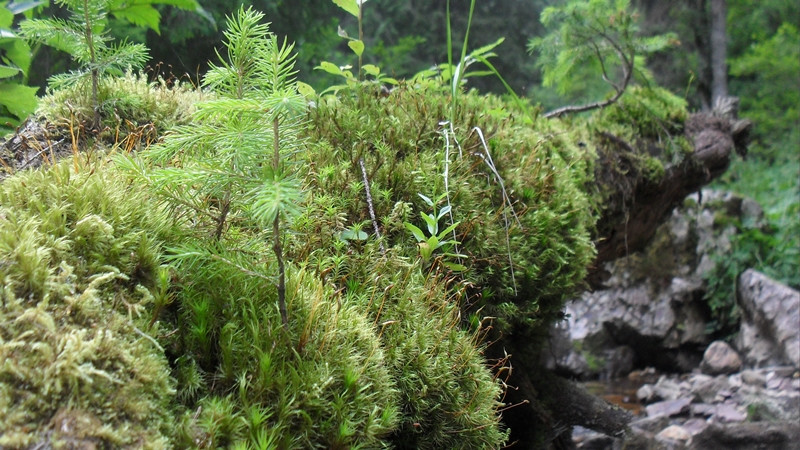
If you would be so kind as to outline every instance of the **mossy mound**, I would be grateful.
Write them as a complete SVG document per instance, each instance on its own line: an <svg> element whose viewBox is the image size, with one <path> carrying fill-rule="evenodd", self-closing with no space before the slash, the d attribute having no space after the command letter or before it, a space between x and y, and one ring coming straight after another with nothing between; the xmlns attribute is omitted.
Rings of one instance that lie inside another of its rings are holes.
<svg viewBox="0 0 800 450"><path fill-rule="evenodd" d="M96 136L108 144L119 144L127 150L143 148L157 140L161 135L175 126L187 123L190 119L196 103L207 95L190 85L173 80L169 82L160 77L154 82L148 80L146 74L129 72L121 76L105 76L100 78L98 85L98 111L101 122L98 130L90 130L94 117L94 107L91 101L91 83L87 80L55 91L51 91L41 99L36 116L43 118L70 133L66 140Z"/></svg>
<svg viewBox="0 0 800 450"><path fill-rule="evenodd" d="M310 112L310 150L300 156L312 199L305 208L307 218L298 218L296 230L302 236L294 250L298 258L316 260L342 233L354 227L368 231L372 230L360 164L363 159L378 224L383 230L387 246L400 245L404 257L418 257L416 242L404 226L405 221L426 229L418 214L432 212L418 194L434 198L449 198L453 222L459 222L454 235L467 268L460 276L474 285L471 301L486 307L484 314L500 317L500 325L536 327L548 324L560 314L563 301L580 286L594 252L588 233L595 219L583 186L591 180L593 154L580 147L581 131L570 132L559 123L542 119L531 125L521 118L514 106L497 98L469 92L461 96L452 125L444 121L450 115L451 97L443 90L402 85L386 97L369 85L336 99L324 100ZM437 254L443 260L455 258ZM437 207L445 207L445 199Z"/></svg>
<svg viewBox="0 0 800 450"><path fill-rule="evenodd" d="M301 269L290 268L287 283L287 304L292 317L288 329L282 327L277 305L276 288L267 280L249 276L221 260L203 262L189 270L180 270L178 337L183 348L177 361L179 396L189 411L183 419L179 445L212 448L231 446L269 448L322 448L383 447L382 441L397 424L397 391L384 359L384 351L370 321L360 309L346 302L312 275Z"/></svg>
<svg viewBox="0 0 800 450"><path fill-rule="evenodd" d="M69 161L48 169L19 174L4 180L0 188L0 277L3 281L0 326L0 447L13 448L32 446L111 446L119 448L164 448L172 433L171 404L175 392L167 361L158 343L146 333L156 333L160 330L148 327L159 268L158 239L168 233L166 217L148 203L145 195L129 190L123 180L98 163L75 174Z"/></svg>

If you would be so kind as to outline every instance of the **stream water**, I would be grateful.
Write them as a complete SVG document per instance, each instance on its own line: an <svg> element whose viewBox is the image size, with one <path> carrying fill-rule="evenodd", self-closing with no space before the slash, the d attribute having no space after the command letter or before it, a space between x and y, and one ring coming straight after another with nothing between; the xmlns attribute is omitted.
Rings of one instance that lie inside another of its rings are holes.
<svg viewBox="0 0 800 450"><path fill-rule="evenodd" d="M644 369L646 370L635 371L628 375L628 377L584 382L583 385L589 392L625 409L637 416L642 415L644 407L639 401L636 394L639 388L645 384L650 383L654 383L658 380L659 374L652 369Z"/></svg>

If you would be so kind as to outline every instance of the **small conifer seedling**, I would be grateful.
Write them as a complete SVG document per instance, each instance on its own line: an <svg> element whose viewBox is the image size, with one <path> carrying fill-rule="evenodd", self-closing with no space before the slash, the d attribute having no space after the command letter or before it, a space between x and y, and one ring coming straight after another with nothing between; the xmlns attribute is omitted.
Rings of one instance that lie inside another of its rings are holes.
<svg viewBox="0 0 800 450"><path fill-rule="evenodd" d="M193 266L201 260L213 259L227 262L254 276L268 278L257 261L250 261L240 252L226 248L224 234L232 222L260 231L271 229L271 245L276 257L278 268L277 287L281 317L284 327L288 326L285 296L285 269L281 240L281 221L295 215L302 194L299 183L287 167L286 161L302 144L299 134L302 130L302 122L297 113L305 108L304 98L298 93L295 77L293 46L279 40L261 21L264 15L251 9L241 8L237 15L229 20L225 34L227 53L217 65L213 65L202 82L215 93L211 99L198 105L194 124L178 127L161 146L154 148L150 156L157 163L177 162L174 167L164 167L147 175L177 212L190 215L195 223L205 224L210 236L205 242L177 252L176 260Z"/></svg>
<svg viewBox="0 0 800 450"><path fill-rule="evenodd" d="M69 53L80 65L80 69L49 77L50 88L56 89L89 79L91 83L92 104L94 109L94 128L100 125L98 90L98 83L101 76L106 73L122 74L128 68L139 69L148 60L147 49L144 45L125 42L114 44L106 28L108 11L111 6L111 0L55 0L56 4L69 9L70 15L68 19L34 19L23 21L20 26L23 33L30 40L47 45Z"/></svg>

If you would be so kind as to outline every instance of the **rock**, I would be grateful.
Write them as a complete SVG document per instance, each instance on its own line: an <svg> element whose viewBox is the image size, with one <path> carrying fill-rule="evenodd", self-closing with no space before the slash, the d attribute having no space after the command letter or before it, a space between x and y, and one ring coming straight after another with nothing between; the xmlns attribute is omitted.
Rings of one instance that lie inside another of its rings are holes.
<svg viewBox="0 0 800 450"><path fill-rule="evenodd" d="M721 375L715 378L700 380L692 386L691 392L694 396L706 403L713 403L717 400L719 392L729 390L730 387L729 382L727 377Z"/></svg>
<svg viewBox="0 0 800 450"><path fill-rule="evenodd" d="M682 444L687 442L692 436L684 427L677 425L672 425L659 432L654 439L669 444Z"/></svg>
<svg viewBox="0 0 800 450"><path fill-rule="evenodd" d="M707 420L699 418L693 418L686 421L682 426L689 434L693 436L701 432L710 425Z"/></svg>
<svg viewBox="0 0 800 450"><path fill-rule="evenodd" d="M658 230L646 249L604 265L604 269L612 274L598 290L585 294L566 305L567 320L551 329L550 351L542 352L546 367L583 379L623 375L631 359L637 366L650 366L671 372L678 371L689 372L697 367L709 342L706 332L710 318L707 305L703 298L705 291L704 275L714 268L714 260L708 255L731 249L730 241L737 231L735 226L714 220L720 214L759 226L763 221L763 214L758 205L729 193L703 190L696 203L689 198ZM626 352L630 348L634 353L632 359Z"/></svg>
<svg viewBox="0 0 800 450"><path fill-rule="evenodd" d="M638 430L650 433L655 433L669 425L669 417L661 415L663 416L648 417L636 420L630 423L629 426L634 430Z"/></svg>
<svg viewBox="0 0 800 450"><path fill-rule="evenodd" d="M657 402L646 406L646 410L648 417L659 417L663 416L670 417L680 415L689 412L689 406L693 401L689 398L680 398L680 399Z"/></svg>
<svg viewBox="0 0 800 450"><path fill-rule="evenodd" d="M573 430L572 439L577 449L586 450L612 450L613 448L614 438L576 425Z"/></svg>
<svg viewBox="0 0 800 450"><path fill-rule="evenodd" d="M744 383L755 386L760 387L764 387L766 383L766 376L761 372L753 370L743 370L741 373L741 378Z"/></svg>
<svg viewBox="0 0 800 450"><path fill-rule="evenodd" d="M698 416L709 417L713 415L716 411L716 407L712 404L704 403L693 403L690 407L690 411L692 416Z"/></svg>
<svg viewBox="0 0 800 450"><path fill-rule="evenodd" d="M711 419L722 423L739 422L744 422L747 418L746 414L738 410L735 404L727 403L723 403L716 406L716 410Z"/></svg>
<svg viewBox="0 0 800 450"><path fill-rule="evenodd" d="M704 430L693 437L689 445L690 450L750 450L754 449L773 450L786 450L797 449L800 441L800 424L789 422L751 422L728 425L711 424Z"/></svg>
<svg viewBox="0 0 800 450"><path fill-rule="evenodd" d="M638 389L636 393L637 399L642 403L650 403L654 399L655 395L655 391L652 385L648 384L645 384Z"/></svg>
<svg viewBox="0 0 800 450"><path fill-rule="evenodd" d="M768 380L766 384L766 388L768 389L775 390L780 390L784 384L788 385L790 383L783 383L789 381L788 379L780 377L773 377Z"/></svg>
<svg viewBox="0 0 800 450"><path fill-rule="evenodd" d="M788 364L796 368L800 368L800 308L800 292L773 280L758 271L748 269L739 278L737 299L742 312L742 323L737 344L743 355L746 364L761 367L772 365Z"/></svg>
<svg viewBox="0 0 800 450"><path fill-rule="evenodd" d="M723 341L714 341L705 351L701 365L701 370L705 373L711 375L730 374L738 371L742 367L742 362L739 356L733 348Z"/></svg>
<svg viewBox="0 0 800 450"><path fill-rule="evenodd" d="M663 400L675 400L682 396L682 391L680 385L674 381L662 376L653 388L655 398Z"/></svg>

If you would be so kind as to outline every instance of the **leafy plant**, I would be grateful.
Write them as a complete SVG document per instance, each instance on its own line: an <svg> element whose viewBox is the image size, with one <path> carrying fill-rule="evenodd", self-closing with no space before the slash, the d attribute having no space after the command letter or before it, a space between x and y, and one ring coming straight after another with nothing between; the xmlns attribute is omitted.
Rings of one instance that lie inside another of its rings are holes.
<svg viewBox="0 0 800 450"><path fill-rule="evenodd" d="M460 242L447 238L455 229L459 224L459 222L453 223L440 231L439 226L439 221L450 213L451 205L446 205L437 211L437 204L446 198L446 194L440 196L434 201L430 198L422 194L418 194L428 206L432 208L432 213L419 212L426 225L427 235L418 227L408 222L404 223L405 227L410 231L418 243L419 253L423 261L426 265L431 264L433 255L440 251L442 257L452 257L459 258L466 256L449 251ZM466 266L449 261L444 261L443 264L448 268L455 271L461 271L466 270Z"/></svg>
<svg viewBox="0 0 800 450"><path fill-rule="evenodd" d="M198 123L180 127L160 146L152 151L150 158L164 164L180 159L181 167L167 167L142 175L149 178L176 210L196 216L213 228L210 234L214 241L221 241L232 215L238 219L249 219L251 224L259 229L272 228L272 247L278 262L278 280L279 306L284 326L289 325L285 302L285 270L281 245L280 222L296 214L302 191L284 160L303 145L297 134L303 126L297 114L306 107L294 80L292 45L281 44L265 24L260 24L263 14L242 7L234 18L229 19L226 35L227 59L212 67L202 82L219 96L199 104L195 117ZM217 253L226 253L225 247L214 243L204 250L195 248L177 253L192 261L202 257L203 251L209 251L208 257L237 262L240 258ZM258 270L246 269L256 275ZM271 148L271 157L266 153Z"/></svg>
<svg viewBox="0 0 800 450"><path fill-rule="evenodd" d="M348 46L357 57L357 69L355 74L350 70L352 66L348 65L343 66L339 66L327 61L323 61L315 69L322 70L330 74L343 77L346 83L343 85L337 85L331 86L325 89L321 94L334 93L344 88L353 87L362 80L364 74L371 76L376 83L385 84L398 85L397 80L382 73L380 68L373 64L363 64L363 55L365 48L363 33L363 5L367 0L332 0L335 4L355 17L358 22L358 38L350 37L348 33L340 26L338 29L338 35L348 41Z"/></svg>
<svg viewBox="0 0 800 450"><path fill-rule="evenodd" d="M214 19L200 4L197 0L111 0L108 4L108 10L109 14L117 19L130 23L136 26L149 28L160 35L161 12L157 6L167 5L188 11L192 11L200 15L213 25L215 25Z"/></svg>
<svg viewBox="0 0 800 450"><path fill-rule="evenodd" d="M800 198L797 194L800 190L797 174L800 169L800 159L796 155L778 166L767 161L755 158L746 162L736 160L730 169L717 184L721 188L728 189L743 195L749 195L764 207L766 226L755 223L751 220L733 221L737 233L731 236L731 250L712 256L716 266L704 277L707 283L706 298L715 320L709 332L731 333L735 331L739 312L735 301L739 274L750 268L754 268L783 283L795 288L800 288ZM717 219L731 220L723 216Z"/></svg>
<svg viewBox="0 0 800 450"><path fill-rule="evenodd" d="M800 41L800 32L795 24L786 22L771 36L753 43L745 53L731 61L732 85L740 90L742 99L741 115L752 119L757 125L754 129L756 140L760 145L754 146L755 154L768 158L783 159L790 153L786 149L796 149L800 144L800 95L796 89L786 89L786 86L797 86L800 69L800 50L794 43Z"/></svg>
<svg viewBox="0 0 800 450"><path fill-rule="evenodd" d="M0 5L0 132L7 131L18 125L30 114L35 110L37 105L36 88L25 85L31 62L31 50L27 42L12 29L14 16L29 11L43 2L13 3L9 5L5 0Z"/></svg>

